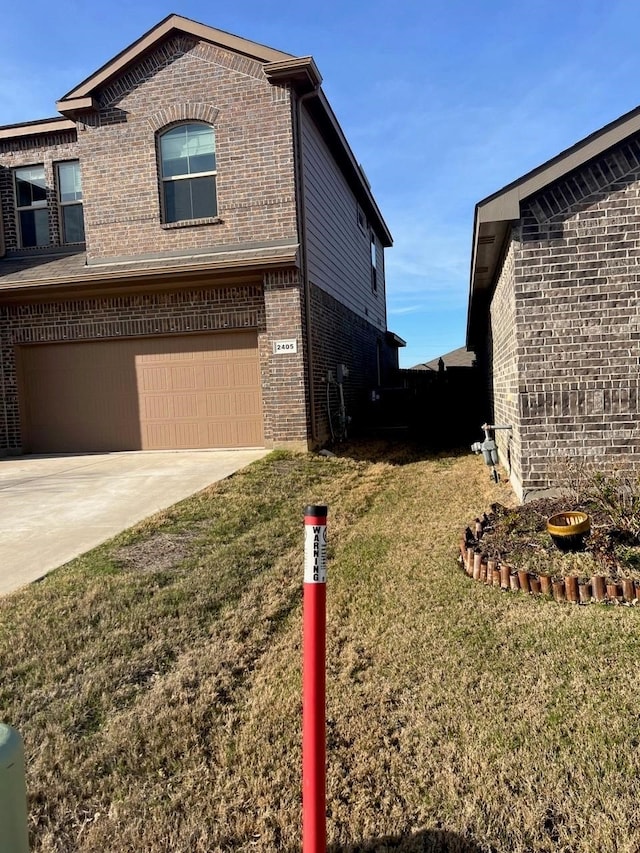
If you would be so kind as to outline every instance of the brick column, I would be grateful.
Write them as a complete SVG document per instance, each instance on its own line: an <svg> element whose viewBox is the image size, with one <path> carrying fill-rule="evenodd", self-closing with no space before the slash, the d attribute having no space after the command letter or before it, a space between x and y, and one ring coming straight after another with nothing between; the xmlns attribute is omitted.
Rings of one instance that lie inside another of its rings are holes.
<svg viewBox="0 0 640 853"><path fill-rule="evenodd" d="M304 335L304 316L303 297L298 270L285 270L265 273L264 290L266 328L259 341L262 370L263 401L265 416L265 439L270 446L307 450L310 442L309 409L306 376L306 355ZM296 352L274 353L275 341L296 341Z"/></svg>
<svg viewBox="0 0 640 853"><path fill-rule="evenodd" d="M15 360L13 345L9 330L8 318L9 312L7 308L0 309L0 456L20 452L19 418L17 392Z"/></svg>

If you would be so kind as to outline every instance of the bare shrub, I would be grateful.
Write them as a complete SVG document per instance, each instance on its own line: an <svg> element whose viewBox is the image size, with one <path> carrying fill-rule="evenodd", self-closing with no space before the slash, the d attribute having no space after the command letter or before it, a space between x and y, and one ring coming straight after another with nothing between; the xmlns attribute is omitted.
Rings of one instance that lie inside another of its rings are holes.
<svg viewBox="0 0 640 853"><path fill-rule="evenodd" d="M591 481L595 472L594 461L583 457L573 456L559 458L552 466L552 483L560 491L567 495L570 500L577 505L583 505L588 501L591 490Z"/></svg>
<svg viewBox="0 0 640 853"><path fill-rule="evenodd" d="M598 469L594 460L574 456L560 459L554 467L554 482L556 487L566 495L575 508L584 507L597 517L599 523L629 535L635 539L640 539L640 477L622 469L617 469L608 474Z"/></svg>
<svg viewBox="0 0 640 853"><path fill-rule="evenodd" d="M601 472L594 472L589 480L588 500L607 517L612 527L630 535L637 541L640 537L640 480L637 476L633 476L617 471L610 475L606 475Z"/></svg>

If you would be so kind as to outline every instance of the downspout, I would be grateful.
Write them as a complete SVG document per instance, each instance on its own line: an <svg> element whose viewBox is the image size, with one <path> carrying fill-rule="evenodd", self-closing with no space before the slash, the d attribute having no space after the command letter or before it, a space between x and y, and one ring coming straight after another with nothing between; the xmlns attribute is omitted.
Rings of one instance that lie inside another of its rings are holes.
<svg viewBox="0 0 640 853"><path fill-rule="evenodd" d="M304 298L306 331L305 341L309 380L308 384L311 428L311 438L314 443L318 440L315 404L316 399L314 383L310 285L308 273L306 216L302 122L302 104L316 95L320 87L318 83L308 92L300 96L296 96L296 103L294 108L295 162L295 171L298 190L296 194L300 249L301 271Z"/></svg>

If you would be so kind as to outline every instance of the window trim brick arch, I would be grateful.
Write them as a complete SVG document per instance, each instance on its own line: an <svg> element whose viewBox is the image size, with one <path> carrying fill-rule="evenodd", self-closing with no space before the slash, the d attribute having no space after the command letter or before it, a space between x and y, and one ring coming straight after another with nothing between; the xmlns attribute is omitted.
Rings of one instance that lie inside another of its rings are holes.
<svg viewBox="0 0 640 853"><path fill-rule="evenodd" d="M196 102L168 105L156 113L147 117L147 121L154 134L173 124L195 122L200 122L212 125L215 131L215 124L220 111L216 108L209 104Z"/></svg>
<svg viewBox="0 0 640 853"><path fill-rule="evenodd" d="M180 125L199 124L210 126L213 131L215 141L216 133L215 123L220 111L210 104L197 102L168 105L147 118L148 125L154 134L156 149L157 172L161 220L161 226L164 230L198 225L215 224L222 222L217 214L217 204L215 215L198 218L181 219L174 221L168 221L166 211L165 190L162 170L160 141L163 134Z"/></svg>

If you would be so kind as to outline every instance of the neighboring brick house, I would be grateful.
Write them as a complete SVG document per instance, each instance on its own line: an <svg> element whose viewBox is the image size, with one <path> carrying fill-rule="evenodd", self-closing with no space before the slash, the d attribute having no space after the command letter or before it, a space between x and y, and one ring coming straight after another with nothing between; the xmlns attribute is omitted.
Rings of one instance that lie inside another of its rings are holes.
<svg viewBox="0 0 640 853"><path fill-rule="evenodd" d="M328 438L326 378L342 362L350 371L344 386L348 411L357 425L372 391L397 364L398 339L386 329L384 250L392 240L365 178L320 87L321 78L312 57L295 57L172 14L57 102L61 117L0 128L0 453L95 451L192 447L281 446L308 448Z"/></svg>
<svg viewBox="0 0 640 853"><path fill-rule="evenodd" d="M490 379L494 423L513 425L512 432L496 432L503 462L509 467L513 486L523 501L556 483L558 463L570 456L585 460L606 473L618 469L640 473L640 418L639 413L640 321L640 107L597 132L477 205L475 216L467 345L476 352Z"/></svg>

